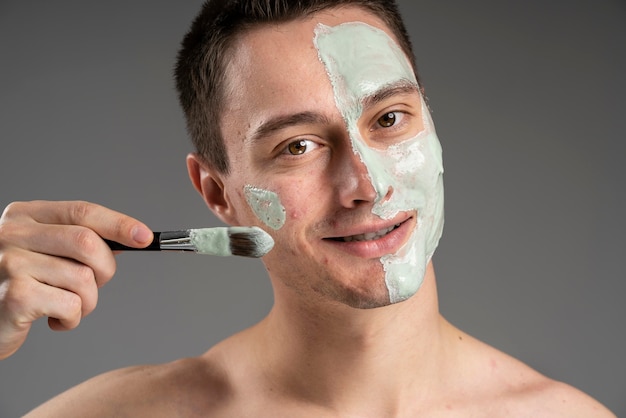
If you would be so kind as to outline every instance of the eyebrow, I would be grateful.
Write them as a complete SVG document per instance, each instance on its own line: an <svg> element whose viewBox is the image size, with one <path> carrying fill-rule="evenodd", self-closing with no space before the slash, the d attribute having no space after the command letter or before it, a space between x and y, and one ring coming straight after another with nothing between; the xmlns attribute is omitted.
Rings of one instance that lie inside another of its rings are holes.
<svg viewBox="0 0 626 418"><path fill-rule="evenodd" d="M390 97L392 97L396 95L420 93L419 87L414 83L407 80L401 80L390 84L386 85L377 90L373 93L363 98L362 103L364 109L371 108Z"/></svg>
<svg viewBox="0 0 626 418"><path fill-rule="evenodd" d="M310 111L306 111L296 113L276 116L262 123L254 132L250 137L248 141L252 143L257 142L261 139L281 130L294 126L310 124L331 124L330 119L325 115Z"/></svg>

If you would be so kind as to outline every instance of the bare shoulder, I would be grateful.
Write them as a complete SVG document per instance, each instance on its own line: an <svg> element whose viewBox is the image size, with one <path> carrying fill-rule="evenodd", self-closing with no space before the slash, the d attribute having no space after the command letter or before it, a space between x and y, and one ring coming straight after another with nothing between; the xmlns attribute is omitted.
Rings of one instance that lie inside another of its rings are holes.
<svg viewBox="0 0 626 418"><path fill-rule="evenodd" d="M29 413L26 417L71 417L148 416L156 417L163 416L199 416L220 408L220 404L229 397L229 389L228 378L219 365L204 358L187 358L165 364L136 366L112 371L95 377L84 382L48 401Z"/></svg>
<svg viewBox="0 0 626 418"><path fill-rule="evenodd" d="M532 407L536 413L529 416L560 417L579 417L584 418L588 417L601 418L615 418L616 416L603 405L585 393L565 383L552 380L543 376L538 378L524 391L520 395L518 399L518 405L523 404L529 413L528 407Z"/></svg>
<svg viewBox="0 0 626 418"><path fill-rule="evenodd" d="M607 418L616 416L595 399L576 388L568 384L551 379L524 363L492 347L487 346L479 342L482 366L483 374L488 376L486 386L493 397L486 397L491 405L499 405L499 411L508 416L516 416L566 417L570 418L581 417Z"/></svg>
<svg viewBox="0 0 626 418"><path fill-rule="evenodd" d="M451 346L455 346L456 359L451 362L452 372L449 379L455 384L445 392L452 396L448 402L447 410L456 410L460 416L484 416L485 412L492 416L527 417L565 417L572 418L581 417L608 418L616 416L595 399L572 386L549 378L521 361L452 327Z"/></svg>

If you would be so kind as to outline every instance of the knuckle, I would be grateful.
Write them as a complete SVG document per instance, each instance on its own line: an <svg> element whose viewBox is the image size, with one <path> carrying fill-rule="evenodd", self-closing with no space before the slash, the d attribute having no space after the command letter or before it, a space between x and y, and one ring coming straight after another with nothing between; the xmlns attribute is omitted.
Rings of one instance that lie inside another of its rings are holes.
<svg viewBox="0 0 626 418"><path fill-rule="evenodd" d="M97 305L97 300L98 302L97 294L95 297L87 299L83 299L82 302L82 307L81 316L83 317L89 314L94 311Z"/></svg>
<svg viewBox="0 0 626 418"><path fill-rule="evenodd" d="M99 272L96 276L95 281L98 289L99 288L100 288L107 284L113 277L114 275L114 271L112 272L107 271L109 270L104 270Z"/></svg>
<svg viewBox="0 0 626 418"><path fill-rule="evenodd" d="M10 312L12 316L19 317L20 312L24 311L26 305L27 305L31 289L19 280L10 280L0 284L0 303L5 311ZM16 321L20 321L20 319L16 317Z"/></svg>
<svg viewBox="0 0 626 418"><path fill-rule="evenodd" d="M63 299L61 302L65 308L66 314L67 319L79 319L82 315L82 299L76 293L70 292L64 292L62 297Z"/></svg>
<svg viewBox="0 0 626 418"><path fill-rule="evenodd" d="M82 296L81 301L81 316L85 316L92 312L96 307L98 299L98 294L97 289L93 291L88 293Z"/></svg>
<svg viewBox="0 0 626 418"><path fill-rule="evenodd" d="M92 268L83 264L76 263L73 274L73 279L76 283L75 290L81 300L81 306L82 314L85 315L89 313L95 309L97 301L97 290L95 274Z"/></svg>
<svg viewBox="0 0 626 418"><path fill-rule="evenodd" d="M0 243L1 243L6 240L10 233L10 228L11 227L7 226L7 223L0 220Z"/></svg>
<svg viewBox="0 0 626 418"><path fill-rule="evenodd" d="M0 273L4 276L10 278L19 271L20 271L24 263L21 256L15 251L8 250L0 254Z"/></svg>
<svg viewBox="0 0 626 418"><path fill-rule="evenodd" d="M88 288L95 284L95 276L92 268L84 264L76 263L74 269L73 276L76 281L79 285L80 288Z"/></svg>
<svg viewBox="0 0 626 418"><path fill-rule="evenodd" d="M82 252L89 254L93 254L99 246L100 237L93 231L87 228L80 228L75 234L73 240L74 242Z"/></svg>
<svg viewBox="0 0 626 418"><path fill-rule="evenodd" d="M103 284L109 281L114 275L116 271L116 264L114 259L111 260L113 261L106 263L103 264L102 269L98 282L102 284Z"/></svg>
<svg viewBox="0 0 626 418"><path fill-rule="evenodd" d="M3 211L2 215L1 216L2 219L7 218L9 218L21 212L23 207L26 203L17 201L16 202L12 202L7 205Z"/></svg>
<svg viewBox="0 0 626 418"><path fill-rule="evenodd" d="M11 222L5 219L0 219L0 244L9 242L14 235L19 232L19 229Z"/></svg>
<svg viewBox="0 0 626 418"><path fill-rule="evenodd" d="M125 235L129 232L132 227L132 223L128 221L127 217L122 216L118 216L120 217L117 217L112 227L115 234L115 235L120 236Z"/></svg>
<svg viewBox="0 0 626 418"><path fill-rule="evenodd" d="M95 205L85 201L74 201L70 208L70 215L74 222L81 225L81 221L89 217L93 212L95 208Z"/></svg>

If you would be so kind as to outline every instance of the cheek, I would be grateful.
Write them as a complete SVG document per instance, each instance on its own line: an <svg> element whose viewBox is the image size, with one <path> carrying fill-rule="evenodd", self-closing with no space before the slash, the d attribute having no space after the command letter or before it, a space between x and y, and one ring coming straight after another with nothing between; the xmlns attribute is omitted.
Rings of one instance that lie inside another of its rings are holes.
<svg viewBox="0 0 626 418"><path fill-rule="evenodd" d="M301 208L294 208L296 209L289 210L288 213L289 219L293 221L297 221L305 217L306 213L306 211Z"/></svg>
<svg viewBox="0 0 626 418"><path fill-rule="evenodd" d="M310 198L311 194L304 190L302 182L295 181L284 184L279 184L265 188L253 185L245 185L240 196L247 202L247 206L261 222L275 230L279 230L286 226L289 227L289 222L304 219L307 213L307 208L311 202Z"/></svg>
<svg viewBox="0 0 626 418"><path fill-rule="evenodd" d="M300 221L306 218L312 207L315 201L315 197L316 193L312 193L311 188L302 181L298 181L290 184L282 189L280 193L286 210L288 219L291 221Z"/></svg>
<svg viewBox="0 0 626 418"><path fill-rule="evenodd" d="M306 221L314 222L321 216L320 211L327 210L329 206L329 196L331 192L331 187L327 180L317 172L312 172L303 177L291 179L281 184L278 191L286 211L287 217L287 223L291 222L298 223Z"/></svg>
<svg viewBox="0 0 626 418"><path fill-rule="evenodd" d="M314 221L318 208L322 208L328 203L329 185L327 180L319 171L311 170L309 172L290 176L283 175L275 178L271 181L248 184L244 186L239 194L245 202L247 206L261 222L277 231L281 230L290 229L296 225L301 228L300 223L307 220ZM275 221L279 216L283 216L280 222Z"/></svg>
<svg viewBox="0 0 626 418"><path fill-rule="evenodd" d="M245 198L250 209L253 211L257 218L267 226L275 230L281 229L285 222L285 209L278 194L274 191L247 184L243 189Z"/></svg>
<svg viewBox="0 0 626 418"><path fill-rule="evenodd" d="M404 149L397 150L391 153L387 156L389 163L389 169L392 174L390 177L390 182L397 187L409 189L415 189L420 184L420 177L425 174L424 170L426 169L425 162L425 158L423 154L419 149L417 141L415 144Z"/></svg>

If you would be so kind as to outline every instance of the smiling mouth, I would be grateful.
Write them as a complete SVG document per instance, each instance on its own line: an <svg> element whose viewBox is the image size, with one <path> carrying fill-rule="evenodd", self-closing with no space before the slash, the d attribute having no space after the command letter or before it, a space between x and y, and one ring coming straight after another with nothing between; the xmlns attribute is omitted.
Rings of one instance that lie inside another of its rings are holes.
<svg viewBox="0 0 626 418"><path fill-rule="evenodd" d="M354 235L350 236L331 238L330 239L335 241L344 242L367 241L375 240L383 237L401 225L401 223L397 224L387 228L385 228L375 232Z"/></svg>

